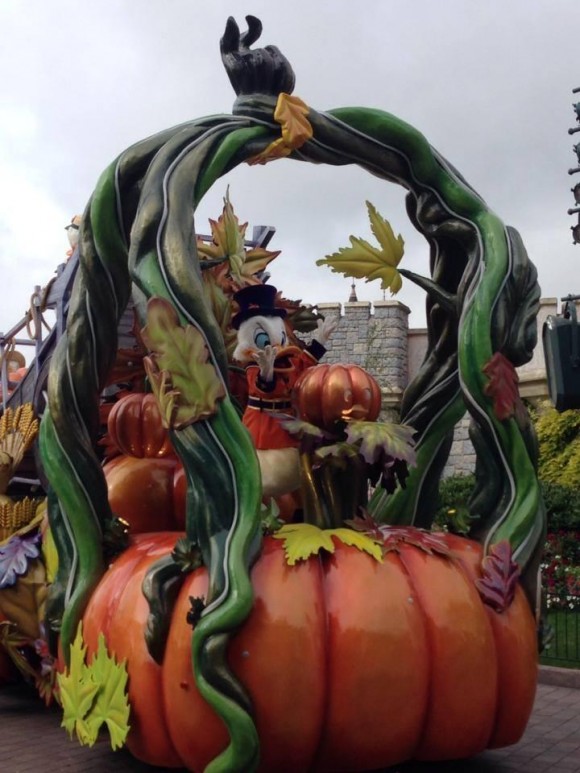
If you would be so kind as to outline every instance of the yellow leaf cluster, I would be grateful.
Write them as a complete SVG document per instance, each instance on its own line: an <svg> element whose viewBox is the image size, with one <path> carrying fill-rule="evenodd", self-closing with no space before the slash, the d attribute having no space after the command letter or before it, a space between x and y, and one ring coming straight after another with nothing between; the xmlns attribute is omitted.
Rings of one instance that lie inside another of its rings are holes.
<svg viewBox="0 0 580 773"><path fill-rule="evenodd" d="M119 664L108 654L103 633L99 635L98 648L90 663L86 664L87 646L83 643L82 622L70 650L70 666L64 674L58 674L58 680L61 700L64 714L62 724L72 738L74 732L81 744L92 746L96 741L101 727L104 723L109 731L112 748L117 749L124 745L130 727L128 723L130 710L126 689L128 677L125 660Z"/></svg>
<svg viewBox="0 0 580 773"><path fill-rule="evenodd" d="M306 560L323 550L332 554L335 550L334 539L367 553L381 563L383 559L382 544L366 534L346 528L327 529L323 530L314 525L305 523L287 524L272 535L277 539L284 540L284 546L285 554L288 565L293 566L299 561Z"/></svg>

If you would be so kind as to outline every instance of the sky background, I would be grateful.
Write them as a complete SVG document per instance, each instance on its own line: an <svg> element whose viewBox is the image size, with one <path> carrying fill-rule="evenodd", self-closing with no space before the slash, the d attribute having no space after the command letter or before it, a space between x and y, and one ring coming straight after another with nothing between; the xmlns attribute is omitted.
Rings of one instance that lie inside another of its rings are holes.
<svg viewBox="0 0 580 773"><path fill-rule="evenodd" d="M0 329L6 331L23 316L35 284L46 285L68 249L64 226L83 209L101 172L126 146L170 126L207 115L230 112L235 96L220 60L219 43L227 17L233 14L243 29L248 12L261 18L265 29L258 45L276 44L291 62L296 74L295 94L317 110L348 106L378 107L412 124L455 166L504 221L518 229L538 270L543 297L580 293L580 246L573 247L567 208L574 206L568 169L578 164L572 146L580 140L566 132L575 122L572 88L580 85L579 0L406 0L296 0L292 2L220 0L0 0L0 264L3 275ZM272 266L272 282L288 296L310 303L348 300L351 281L315 265L316 260L348 244L349 234L371 238L364 200L370 200L406 240L406 253L400 265L420 273L428 273L428 246L406 218L403 189L380 181L354 167L332 169L283 160L261 167L239 168L216 183L195 214L197 232L208 233L207 218L219 216L227 184L235 210L243 221L277 227L271 248L283 250ZM424 326L424 294L406 281L397 298L412 307L411 326ZM381 300L380 283L356 282L359 300Z"/></svg>

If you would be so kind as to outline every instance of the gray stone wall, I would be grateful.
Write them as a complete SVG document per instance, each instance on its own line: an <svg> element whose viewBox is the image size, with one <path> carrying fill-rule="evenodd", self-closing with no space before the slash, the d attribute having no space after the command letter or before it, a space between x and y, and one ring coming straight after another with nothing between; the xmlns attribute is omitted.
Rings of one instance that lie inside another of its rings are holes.
<svg viewBox="0 0 580 773"><path fill-rule="evenodd" d="M343 305L336 303L319 304L317 308L321 314L337 318L339 323L328 345L328 350L323 361L329 363L350 363L359 365L367 370L378 380L383 392L383 401L386 408L398 405L403 390L408 382L408 307L398 301L378 301L373 304L369 302L350 302Z"/></svg>
<svg viewBox="0 0 580 773"><path fill-rule="evenodd" d="M443 473L443 478L458 475L464 475L473 473L475 469L476 455L468 434L470 418L467 414L456 426L453 440L447 464Z"/></svg>
<svg viewBox="0 0 580 773"><path fill-rule="evenodd" d="M377 302L321 303L317 307L321 314L337 318L340 322L330 341L323 362L357 364L369 371L381 385L385 418L396 421L402 393L409 381L417 374L427 349L427 329L409 329L409 309L399 301L375 301ZM521 396L533 400L547 397L547 389L541 342L541 328L548 314L557 314L557 303L555 298L541 299L538 320L538 344L531 362L518 370ZM456 428L449 460L443 476L472 473L475 467L475 453L468 436L469 416L465 416Z"/></svg>

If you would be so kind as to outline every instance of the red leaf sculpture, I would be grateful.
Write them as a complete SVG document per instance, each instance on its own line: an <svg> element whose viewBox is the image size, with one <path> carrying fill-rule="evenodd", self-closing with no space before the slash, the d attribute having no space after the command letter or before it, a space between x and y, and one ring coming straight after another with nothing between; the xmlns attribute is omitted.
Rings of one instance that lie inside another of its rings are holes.
<svg viewBox="0 0 580 773"><path fill-rule="evenodd" d="M513 560L511 545L506 539L492 546L489 554L484 558L482 566L483 573L481 578L476 580L475 584L484 602L500 613L506 610L513 601L520 573L520 569L517 563Z"/></svg>
<svg viewBox="0 0 580 773"><path fill-rule="evenodd" d="M495 352L482 371L489 377L489 381L484 390L485 394L492 398L494 411L497 418L502 421L514 416L520 402L518 386L519 377L512 362L499 352Z"/></svg>
<svg viewBox="0 0 580 773"><path fill-rule="evenodd" d="M375 539L383 541L383 535L380 524L365 510L361 515L349 520L345 520L345 524L356 531L362 532Z"/></svg>
<svg viewBox="0 0 580 773"><path fill-rule="evenodd" d="M346 525L357 531L362 532L376 540L382 541L384 553L399 550L401 544L409 544L419 548L429 554L449 555L451 551L444 537L420 528L409 526L398 527L379 524L368 512L364 511L361 516L345 521Z"/></svg>
<svg viewBox="0 0 580 773"><path fill-rule="evenodd" d="M430 555L434 554L446 555L450 555L450 549L446 542L444 537L425 530L414 527L398 527L382 526L380 529L384 543L384 549L385 553L393 550L397 551L402 543L410 544L421 549Z"/></svg>

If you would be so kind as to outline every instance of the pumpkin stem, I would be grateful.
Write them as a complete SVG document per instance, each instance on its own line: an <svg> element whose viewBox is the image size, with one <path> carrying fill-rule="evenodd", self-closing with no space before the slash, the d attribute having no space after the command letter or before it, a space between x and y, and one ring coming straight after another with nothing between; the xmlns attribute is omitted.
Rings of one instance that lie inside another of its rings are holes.
<svg viewBox="0 0 580 773"><path fill-rule="evenodd" d="M327 514L328 527L339 527L343 525L344 515L344 500L340 495L340 479L339 474L344 475L344 470L339 470L329 462L323 465L320 471L320 474L324 508Z"/></svg>
<svg viewBox="0 0 580 773"><path fill-rule="evenodd" d="M313 468L311 454L304 452L300 455L304 517L304 521L324 529L342 527L346 520L352 519L361 507L365 508L368 502L366 466L362 458L356 457L348 460L346 468L331 458L326 458L319 468Z"/></svg>
<svg viewBox="0 0 580 773"><path fill-rule="evenodd" d="M359 512L360 508L366 509L368 502L368 486L367 467L365 461L359 456L347 460L347 470L337 471L340 473L335 478L339 495L337 499L341 504L340 511L340 521L336 526L343 526L345 521L351 519Z"/></svg>
<svg viewBox="0 0 580 773"><path fill-rule="evenodd" d="M311 455L303 452L300 456L301 487L303 498L304 521L317 526L322 529L330 527L328 514L323 507L324 497L322 493L317 473L312 466L312 462Z"/></svg>

